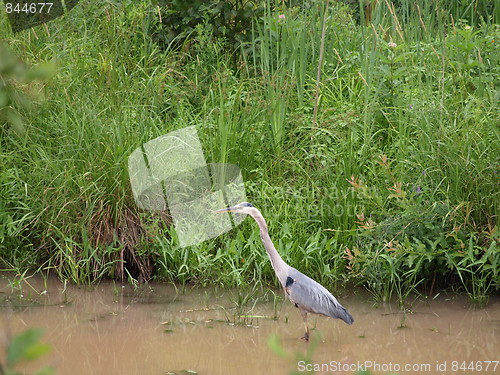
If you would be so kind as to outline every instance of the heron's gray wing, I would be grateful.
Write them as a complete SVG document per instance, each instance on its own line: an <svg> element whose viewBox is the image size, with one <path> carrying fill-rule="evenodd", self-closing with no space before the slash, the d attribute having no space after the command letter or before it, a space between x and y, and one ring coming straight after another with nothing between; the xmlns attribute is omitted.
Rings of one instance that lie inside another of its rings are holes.
<svg viewBox="0 0 500 375"><path fill-rule="evenodd" d="M285 290L292 302L298 307L306 311L331 317L340 319L349 324L353 324L353 319L349 312L345 309L327 289L312 279L296 270L292 269L288 276Z"/></svg>

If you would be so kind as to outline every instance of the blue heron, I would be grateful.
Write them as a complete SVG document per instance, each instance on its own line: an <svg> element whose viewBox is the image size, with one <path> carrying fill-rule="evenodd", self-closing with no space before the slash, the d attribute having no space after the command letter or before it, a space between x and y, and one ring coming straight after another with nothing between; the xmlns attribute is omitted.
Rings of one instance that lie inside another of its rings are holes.
<svg viewBox="0 0 500 375"><path fill-rule="evenodd" d="M350 313L337 300L328 290L317 282L287 264L280 256L272 242L268 232L268 228L265 220L259 210L249 203L244 202L235 206L215 211L217 213L232 212L250 215L257 223L260 229L260 235L264 246L270 259L272 266L279 281L283 288L285 293L290 300L299 310L304 321L305 329L305 334L302 339L309 341L309 329L307 321L307 313L313 313L343 320L347 324L351 325L354 321Z"/></svg>

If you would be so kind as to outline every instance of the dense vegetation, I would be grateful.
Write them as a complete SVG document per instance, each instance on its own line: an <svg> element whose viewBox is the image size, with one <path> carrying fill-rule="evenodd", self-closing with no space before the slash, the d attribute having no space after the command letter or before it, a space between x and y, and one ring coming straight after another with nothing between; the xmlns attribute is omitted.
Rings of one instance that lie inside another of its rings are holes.
<svg viewBox="0 0 500 375"><path fill-rule="evenodd" d="M249 198L266 216L273 240L286 261L329 286L341 286L346 282L364 285L380 300L395 294L402 300L415 288L427 294L441 289L464 290L479 304L500 289L500 257L498 232L500 147L499 118L500 29L498 25L498 5L471 7L456 1L452 10L446 1L378 1L367 7L311 0L301 7L267 2L236 7L239 2L196 2L195 13L183 9L179 2L127 1L94 2L81 0L66 16L19 34L10 34L5 16L0 21L1 52L0 127L0 265L23 276L28 271L53 272L76 283L90 283L103 277L147 280L153 277L174 282L234 285L274 281L271 265L261 245L257 227L251 220L217 239L184 249L178 246L166 214L138 210L132 198L127 169L127 156L143 143L175 129L196 124L208 162L230 162L242 168Z"/></svg>

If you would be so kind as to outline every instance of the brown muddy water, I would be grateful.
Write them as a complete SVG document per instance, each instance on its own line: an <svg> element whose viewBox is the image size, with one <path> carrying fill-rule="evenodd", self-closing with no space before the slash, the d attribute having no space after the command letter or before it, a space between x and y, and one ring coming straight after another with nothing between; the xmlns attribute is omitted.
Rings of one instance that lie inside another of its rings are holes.
<svg viewBox="0 0 500 375"><path fill-rule="evenodd" d="M208 288L186 288L183 293L171 285L150 284L134 289L131 285L122 286L109 281L90 288L65 285L56 280L31 278L20 288L9 285L9 277L0 278L0 363L5 363L7 337L30 328L44 328L42 341L51 345L52 351L40 359L16 369L31 373L47 365L56 367L55 374L156 374L191 374L208 375L313 373L320 374L355 373L363 367L375 374L393 373L406 374L500 374L500 298L492 297L487 307L482 309L471 308L468 297L442 294L433 299L420 297L411 304L412 313L402 314L396 304L374 304L372 298L361 290L351 291L351 295L338 297L356 319L352 327L331 318L311 316L309 322L314 327L311 343L305 343L299 339L303 334L303 324L298 310L288 301L283 301L281 290L253 293L243 308L236 308L239 291ZM309 352L311 357L310 363L302 360Z"/></svg>

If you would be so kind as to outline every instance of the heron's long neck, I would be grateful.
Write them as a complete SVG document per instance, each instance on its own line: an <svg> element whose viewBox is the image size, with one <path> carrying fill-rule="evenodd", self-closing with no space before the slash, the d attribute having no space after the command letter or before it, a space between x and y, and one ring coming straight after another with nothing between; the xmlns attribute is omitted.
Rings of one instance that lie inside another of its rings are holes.
<svg viewBox="0 0 500 375"><path fill-rule="evenodd" d="M272 266L281 284L284 286L286 281L286 272L289 266L286 264L277 251L270 237L268 232L268 228L265 220L262 215L258 214L252 215L257 223L260 229L260 235L265 248L269 257L271 261Z"/></svg>

